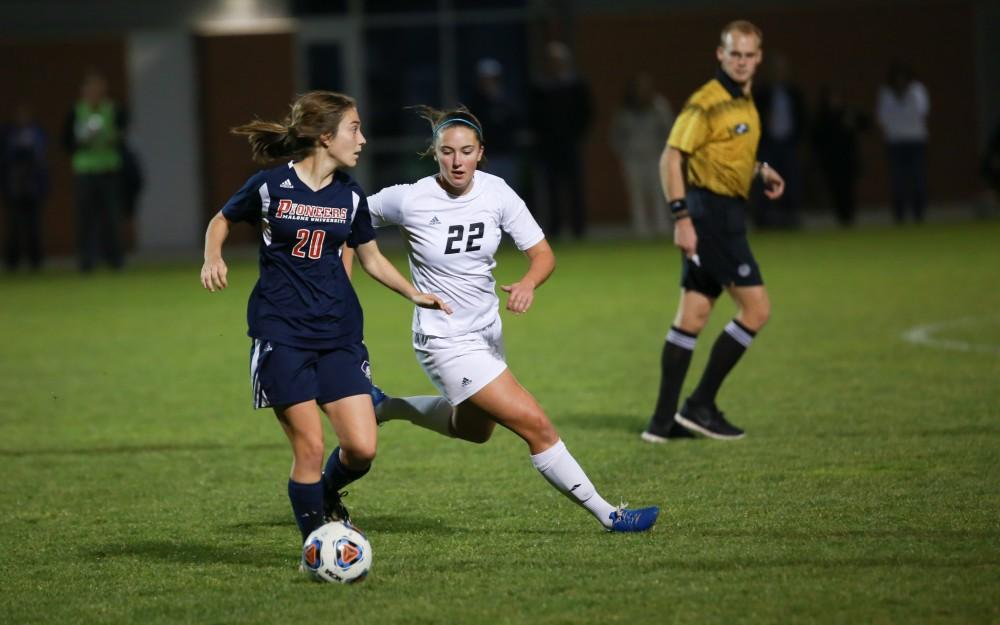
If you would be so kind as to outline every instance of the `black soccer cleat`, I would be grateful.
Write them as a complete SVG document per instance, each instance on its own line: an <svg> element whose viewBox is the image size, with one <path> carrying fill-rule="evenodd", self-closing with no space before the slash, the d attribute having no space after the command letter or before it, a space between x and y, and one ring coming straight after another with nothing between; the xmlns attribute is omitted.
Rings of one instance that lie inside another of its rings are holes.
<svg viewBox="0 0 1000 625"><path fill-rule="evenodd" d="M675 416L675 421L691 432L719 440L736 440L744 437L744 431L728 422L725 418L723 413L714 406L699 405L686 401L683 407Z"/></svg>
<svg viewBox="0 0 1000 625"><path fill-rule="evenodd" d="M645 431L642 432L641 439L649 443L660 444L668 442L670 439L691 438L695 437L688 430L678 424L672 419L666 424L662 423L654 417L651 420Z"/></svg>
<svg viewBox="0 0 1000 625"><path fill-rule="evenodd" d="M351 519L349 511L343 503L342 498L348 494L348 491L339 492L329 491L324 494L324 522L344 521L349 523Z"/></svg>

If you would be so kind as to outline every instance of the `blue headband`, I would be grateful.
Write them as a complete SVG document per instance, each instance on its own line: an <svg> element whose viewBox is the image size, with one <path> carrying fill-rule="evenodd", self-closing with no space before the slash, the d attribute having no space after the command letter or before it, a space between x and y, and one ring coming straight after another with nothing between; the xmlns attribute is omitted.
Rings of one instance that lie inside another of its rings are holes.
<svg viewBox="0 0 1000 625"><path fill-rule="evenodd" d="M478 137L482 140L482 131L480 127L473 122L462 118L452 117L444 120L435 127L432 134L436 135L438 132L446 126L455 123L460 123L468 125L476 131Z"/></svg>

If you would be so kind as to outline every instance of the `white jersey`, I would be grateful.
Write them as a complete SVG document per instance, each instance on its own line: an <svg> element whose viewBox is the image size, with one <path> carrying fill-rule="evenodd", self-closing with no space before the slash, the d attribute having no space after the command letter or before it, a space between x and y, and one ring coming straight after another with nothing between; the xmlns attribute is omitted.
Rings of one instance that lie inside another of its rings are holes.
<svg viewBox="0 0 1000 625"><path fill-rule="evenodd" d="M522 251L544 240L544 234L520 197L499 177L476 170L471 189L463 196L453 197L443 190L432 175L414 183L388 187L368 197L368 207L374 227L395 225L401 228L409 244L409 263L412 280L417 290L438 295L452 307L453 314L415 307L412 331L426 336L441 337L458 336L487 327L499 318L497 298L492 270L496 265L495 256L503 232L507 232Z"/></svg>

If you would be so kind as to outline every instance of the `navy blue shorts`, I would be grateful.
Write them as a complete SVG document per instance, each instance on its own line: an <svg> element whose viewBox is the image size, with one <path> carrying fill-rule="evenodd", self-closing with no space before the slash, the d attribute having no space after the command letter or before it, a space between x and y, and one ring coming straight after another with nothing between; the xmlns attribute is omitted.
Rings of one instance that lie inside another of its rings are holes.
<svg viewBox="0 0 1000 625"><path fill-rule="evenodd" d="M742 199L722 196L700 188L690 188L686 195L687 206L698 238L697 245L698 264L682 255L681 285L683 289L696 291L714 299L728 286L758 286L764 284L759 267L752 253L747 237L745 210L746 202Z"/></svg>
<svg viewBox="0 0 1000 625"><path fill-rule="evenodd" d="M288 406L306 401L315 400L321 405L355 395L368 395L371 391L371 369L367 350L362 342L340 348L319 351L287 346L262 339L253 338L251 342L250 361L251 382L253 390L253 404L255 408Z"/></svg>

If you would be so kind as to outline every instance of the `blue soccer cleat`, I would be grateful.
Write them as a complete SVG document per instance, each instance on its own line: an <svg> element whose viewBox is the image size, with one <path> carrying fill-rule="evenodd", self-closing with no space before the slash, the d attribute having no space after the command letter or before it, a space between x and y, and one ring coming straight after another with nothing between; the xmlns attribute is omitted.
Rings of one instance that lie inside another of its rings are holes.
<svg viewBox="0 0 1000 625"><path fill-rule="evenodd" d="M388 398L388 395L383 392L380 388L373 384L372 383L370 394L371 394L373 406L376 407L381 403Z"/></svg>
<svg viewBox="0 0 1000 625"><path fill-rule="evenodd" d="M642 532L651 529L657 520L659 512L659 507L655 506L637 509L628 509L623 506L619 507L610 514L612 524L607 530L611 532Z"/></svg>
<svg viewBox="0 0 1000 625"><path fill-rule="evenodd" d="M380 418L378 407L390 397L378 387L372 383L370 393L376 418L376 423L380 428L384 421Z"/></svg>

